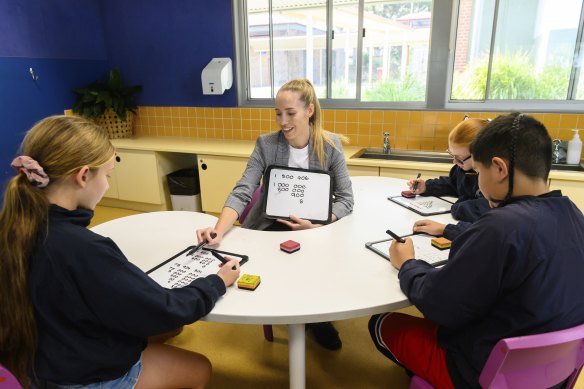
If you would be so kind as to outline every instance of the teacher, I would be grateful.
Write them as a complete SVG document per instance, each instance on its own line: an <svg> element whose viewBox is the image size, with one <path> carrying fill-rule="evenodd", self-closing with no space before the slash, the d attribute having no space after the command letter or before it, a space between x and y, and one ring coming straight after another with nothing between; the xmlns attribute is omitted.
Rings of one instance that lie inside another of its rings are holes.
<svg viewBox="0 0 584 389"><path fill-rule="evenodd" d="M351 183L343 152L342 142L348 140L345 136L334 134L324 130L321 122L322 112L313 85L306 79L288 81L279 89L275 101L276 121L280 130L258 137L255 146L243 175L228 197L215 226L196 231L198 241L207 240L209 245L215 245L221 242L224 235L240 217L252 199L254 192L260 188L260 197L251 208L241 227L259 230L286 231L313 228L322 226L293 215L289 216L290 220L270 219L263 216L262 204L267 192L264 187L260 187L261 180L268 166L276 165L307 169L325 170L331 172L333 177L333 202L331 220L335 221L352 212L354 202ZM317 323L308 326L314 330L317 341L324 347L332 350L340 348L342 344L335 329L331 323Z"/></svg>

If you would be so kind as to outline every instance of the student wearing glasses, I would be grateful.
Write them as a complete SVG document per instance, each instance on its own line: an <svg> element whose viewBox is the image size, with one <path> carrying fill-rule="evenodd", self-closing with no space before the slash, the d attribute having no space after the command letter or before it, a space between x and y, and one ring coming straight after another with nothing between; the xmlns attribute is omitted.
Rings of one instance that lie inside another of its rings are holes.
<svg viewBox="0 0 584 389"><path fill-rule="evenodd" d="M487 124L487 120L465 117L465 119L453 128L449 134L447 151L453 159L454 165L451 169L448 176L442 176L438 178L425 180L419 178L415 180L410 180L408 184L411 191L418 195L427 196L453 196L458 197L458 201L451 208L452 215L459 223L446 225L430 220L422 220L416 221L413 227L413 232L422 232L438 236L443 236L451 241L467 228L482 214L490 208L480 191L478 185L478 178L472 167L471 156L469 146L483 127Z"/></svg>

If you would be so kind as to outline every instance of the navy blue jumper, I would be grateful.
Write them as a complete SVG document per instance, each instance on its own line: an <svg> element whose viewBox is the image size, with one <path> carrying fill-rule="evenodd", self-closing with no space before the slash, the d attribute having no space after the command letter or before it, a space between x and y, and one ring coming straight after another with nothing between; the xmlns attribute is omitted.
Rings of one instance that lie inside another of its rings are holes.
<svg viewBox="0 0 584 389"><path fill-rule="evenodd" d="M39 379L50 382L83 384L114 379L120 377L136 363L146 345L147 337L175 330L208 314L218 299L226 290L224 283L216 274L196 280L185 288L167 289L160 286L141 270L128 261L116 244L110 239L97 234L87 229L94 212L83 208L72 211L54 205L50 205L48 228L41 231L30 261L28 278L30 295L35 312L38 329L38 346L34 362L34 372Z"/></svg>
<svg viewBox="0 0 584 389"><path fill-rule="evenodd" d="M458 224L448 224L443 232L443 236L450 240L453 240L464 231L485 212L490 209L488 202L481 194L478 184L478 176L475 174L469 174L457 165L454 165L451 169L448 176L441 176L438 178L425 180L426 189L422 196L453 196L459 198L451 209L451 213L454 219L459 220Z"/></svg>
<svg viewBox="0 0 584 389"><path fill-rule="evenodd" d="M567 328L584 322L584 215L567 197L562 197L558 190L538 197L528 196L513 198L486 213L453 242L447 265L436 269L422 260L408 260L399 271L400 286L410 301L430 320L439 325L438 343L445 348L448 370L456 387L478 387L478 377L495 343L503 338L547 332Z"/></svg>

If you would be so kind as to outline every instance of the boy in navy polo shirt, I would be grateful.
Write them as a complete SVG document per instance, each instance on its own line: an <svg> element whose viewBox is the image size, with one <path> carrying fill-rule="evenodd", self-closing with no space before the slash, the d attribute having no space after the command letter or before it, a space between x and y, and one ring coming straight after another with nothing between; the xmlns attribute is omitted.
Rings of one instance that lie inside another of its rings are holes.
<svg viewBox="0 0 584 389"><path fill-rule="evenodd" d="M464 387L479 387L478 377L495 343L503 338L548 332L567 328L584 323L584 215L561 191L549 191L547 181L551 163L551 140L545 127L532 117L517 112L496 118L484 128L470 146L474 168L479 174L479 187L493 209L483 215L466 231L453 242L448 262L443 268L435 268L416 256L410 238L404 243L394 243L390 248L391 263L397 268L401 288L411 302L425 315L419 318L399 313L391 313L373 316L369 324L371 335L378 349L387 357L439 388Z"/></svg>

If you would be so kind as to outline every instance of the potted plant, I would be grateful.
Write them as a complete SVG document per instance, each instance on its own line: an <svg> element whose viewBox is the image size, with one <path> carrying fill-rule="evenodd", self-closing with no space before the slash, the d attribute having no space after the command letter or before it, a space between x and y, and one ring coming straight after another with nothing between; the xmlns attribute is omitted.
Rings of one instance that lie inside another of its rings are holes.
<svg viewBox="0 0 584 389"><path fill-rule="evenodd" d="M132 135L132 130L133 118L137 108L135 101L135 95L143 89L140 85L131 86L127 87L123 85L120 73L117 68L109 71L109 77L107 81L98 80L84 87L74 89L73 91L77 94L77 101L72 109L74 113L81 115L94 121L108 130L110 138L124 138Z"/></svg>

